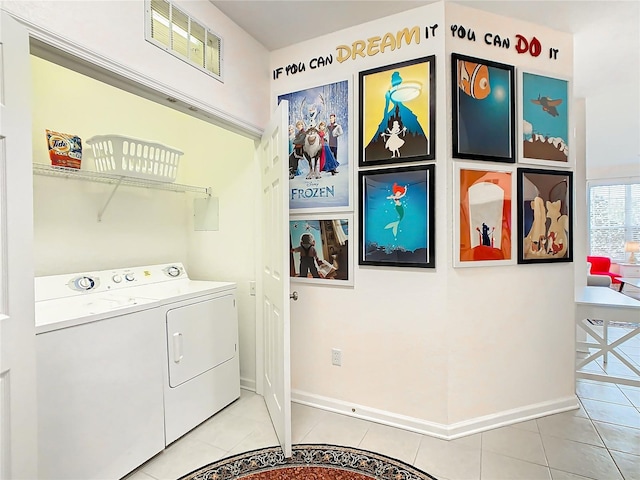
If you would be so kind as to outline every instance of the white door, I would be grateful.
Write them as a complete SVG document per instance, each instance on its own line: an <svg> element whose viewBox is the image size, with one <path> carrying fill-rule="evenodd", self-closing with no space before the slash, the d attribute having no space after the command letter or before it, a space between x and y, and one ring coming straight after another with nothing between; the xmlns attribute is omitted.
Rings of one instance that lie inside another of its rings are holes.
<svg viewBox="0 0 640 480"><path fill-rule="evenodd" d="M288 190L288 139L287 134L288 102L282 101L274 114L262 137L258 154L261 173L261 187L262 247L261 262L262 292L260 297L262 316L261 322L263 343L263 395L277 435L286 457L291 457L291 406L290 349L289 260L288 248L289 244Z"/></svg>
<svg viewBox="0 0 640 480"><path fill-rule="evenodd" d="M34 284L32 249L33 242L32 175L30 91L31 87L30 72L29 40L26 29L0 10L0 479L19 478L37 478L37 440L35 370Z"/></svg>

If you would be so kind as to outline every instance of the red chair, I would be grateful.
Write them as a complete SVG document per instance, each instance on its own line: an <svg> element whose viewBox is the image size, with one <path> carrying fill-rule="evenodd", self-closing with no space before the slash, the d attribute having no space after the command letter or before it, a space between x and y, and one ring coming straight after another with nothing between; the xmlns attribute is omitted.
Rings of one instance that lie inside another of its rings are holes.
<svg viewBox="0 0 640 480"><path fill-rule="evenodd" d="M611 261L608 257L598 256L587 256L587 260L591 265L591 269L589 273L596 275L606 275L610 277L613 284L620 284L619 277L620 279L621 275L614 273L610 272Z"/></svg>

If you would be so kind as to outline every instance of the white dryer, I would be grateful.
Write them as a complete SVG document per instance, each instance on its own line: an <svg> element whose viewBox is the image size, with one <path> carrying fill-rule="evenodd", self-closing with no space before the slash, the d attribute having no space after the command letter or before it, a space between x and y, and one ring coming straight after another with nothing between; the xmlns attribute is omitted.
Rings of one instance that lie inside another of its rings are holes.
<svg viewBox="0 0 640 480"><path fill-rule="evenodd" d="M129 290L132 296L157 299L166 335L166 353L164 375L164 411L165 441L167 446L241 396L240 386L236 284L231 282L201 281L191 280L180 262L142 267L143 279L138 286Z"/></svg>

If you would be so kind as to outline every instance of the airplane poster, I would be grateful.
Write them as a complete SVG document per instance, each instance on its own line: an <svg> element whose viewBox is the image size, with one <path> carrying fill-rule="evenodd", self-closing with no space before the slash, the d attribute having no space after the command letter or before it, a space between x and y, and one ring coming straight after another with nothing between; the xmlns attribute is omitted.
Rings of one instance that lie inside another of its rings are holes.
<svg viewBox="0 0 640 480"><path fill-rule="evenodd" d="M569 130L569 84L567 80L526 72L522 72L520 101L521 109L520 161L527 163L550 164L569 164L570 159Z"/></svg>

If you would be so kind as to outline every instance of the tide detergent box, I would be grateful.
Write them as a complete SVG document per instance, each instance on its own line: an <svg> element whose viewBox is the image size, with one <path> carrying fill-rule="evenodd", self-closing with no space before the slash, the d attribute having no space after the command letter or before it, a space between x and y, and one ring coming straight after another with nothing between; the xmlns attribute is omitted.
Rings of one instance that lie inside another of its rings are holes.
<svg viewBox="0 0 640 480"><path fill-rule="evenodd" d="M77 169L81 169L82 149L81 140L79 136L65 134L49 130L46 130L46 134L51 165Z"/></svg>

